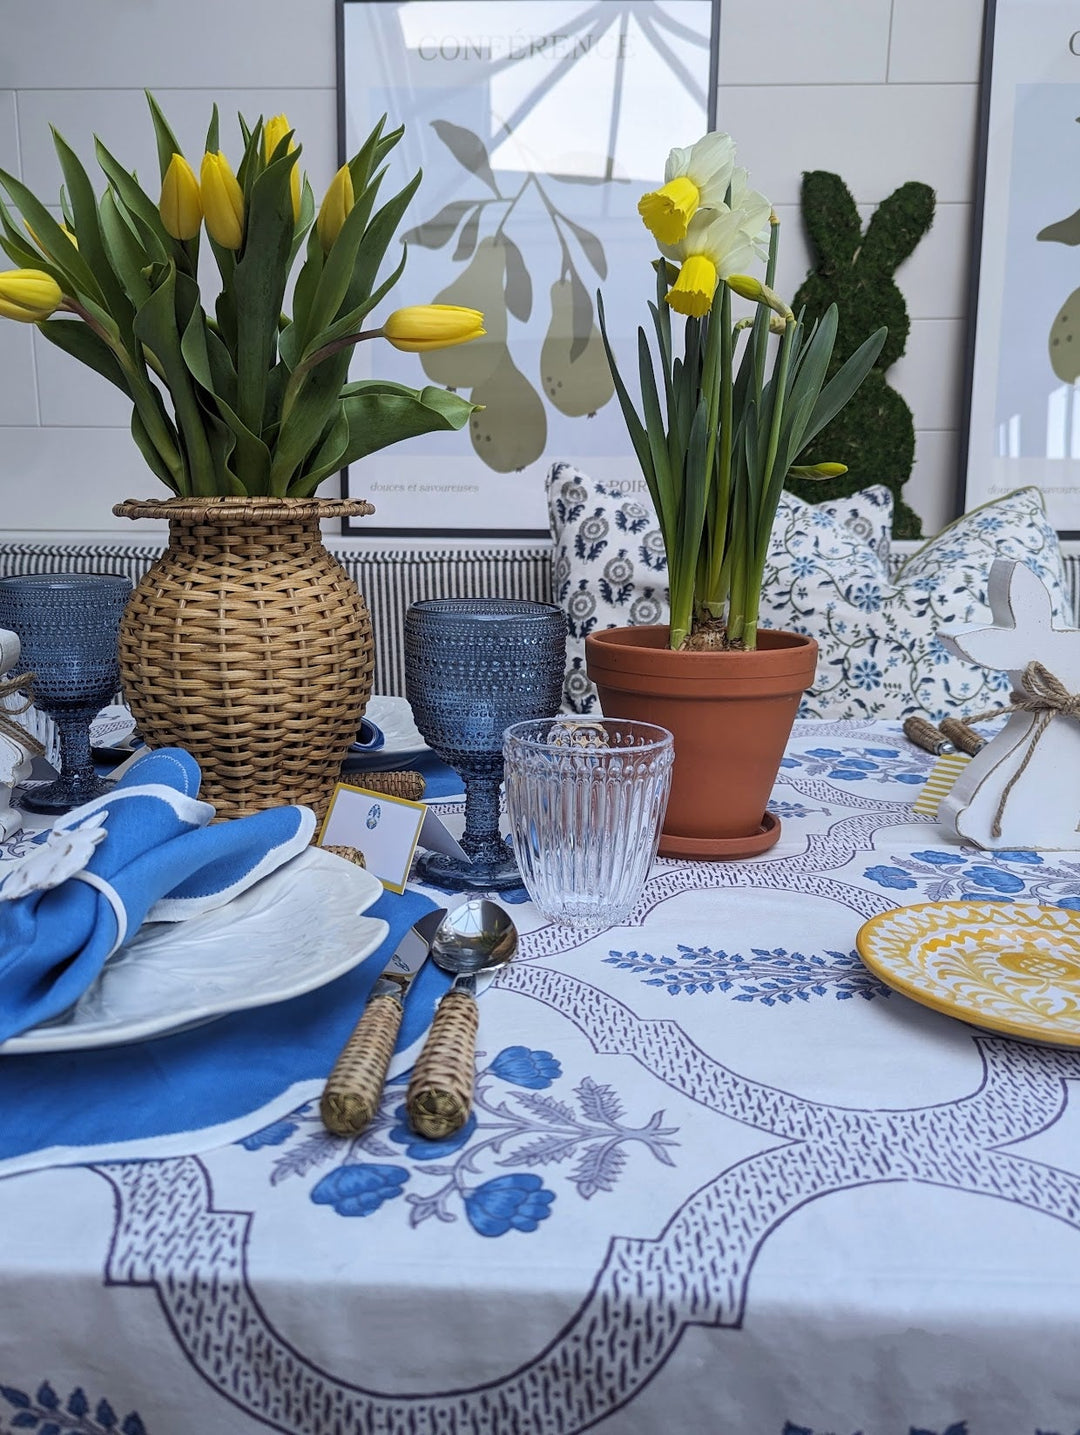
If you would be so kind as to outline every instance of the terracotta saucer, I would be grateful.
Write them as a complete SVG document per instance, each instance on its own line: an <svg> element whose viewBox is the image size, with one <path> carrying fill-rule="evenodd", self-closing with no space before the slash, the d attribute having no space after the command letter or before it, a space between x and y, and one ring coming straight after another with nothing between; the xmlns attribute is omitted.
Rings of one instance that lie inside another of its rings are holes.
<svg viewBox="0 0 1080 1435"><path fill-rule="evenodd" d="M781 831L781 820L770 812L766 812L760 827L753 833L727 838L703 838L681 837L675 834L662 834L658 850L660 856L690 860L731 859L748 858L767 851L778 841Z"/></svg>

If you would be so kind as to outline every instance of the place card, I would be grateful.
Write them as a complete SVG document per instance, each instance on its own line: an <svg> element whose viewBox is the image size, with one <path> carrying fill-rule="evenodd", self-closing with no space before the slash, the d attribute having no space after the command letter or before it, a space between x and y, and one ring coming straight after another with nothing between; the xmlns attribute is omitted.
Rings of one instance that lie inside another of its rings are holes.
<svg viewBox="0 0 1080 1435"><path fill-rule="evenodd" d="M371 791L349 784L337 783L318 838L318 846L352 846L363 852L366 867L387 889L399 894L404 891L417 845L466 861L468 857L442 821L427 804Z"/></svg>

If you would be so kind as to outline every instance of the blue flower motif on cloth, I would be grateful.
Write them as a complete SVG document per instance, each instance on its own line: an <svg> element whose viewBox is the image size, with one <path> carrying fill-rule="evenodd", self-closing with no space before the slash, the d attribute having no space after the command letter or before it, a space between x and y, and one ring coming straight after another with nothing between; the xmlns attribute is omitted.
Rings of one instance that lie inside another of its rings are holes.
<svg viewBox="0 0 1080 1435"><path fill-rule="evenodd" d="M373 830L378 826L382 813L381 804L376 802L372 804L365 820L365 825L369 830Z"/></svg>
<svg viewBox="0 0 1080 1435"><path fill-rule="evenodd" d="M965 1420L950 1424L939 1431L931 1430L923 1427L909 1426L908 1435L972 1435ZM816 1432L810 1427L786 1421L781 1435L834 1435L834 1432ZM1055 1432L1037 1431L1033 1435L1055 1435ZM863 1431L855 1431L853 1435L863 1435ZM1075 1435L1080 1435L1078 1430Z"/></svg>
<svg viewBox="0 0 1080 1435"><path fill-rule="evenodd" d="M408 1123L406 1106L402 1104L395 1109L396 1124L388 1132L389 1140L405 1146L405 1155L413 1160L422 1161L440 1160L452 1154L468 1143L476 1130L477 1122L475 1113L471 1113L467 1121L457 1133L441 1139L428 1139L416 1134Z"/></svg>
<svg viewBox="0 0 1080 1435"><path fill-rule="evenodd" d="M146 1435L146 1427L137 1412L131 1411L120 1420L108 1399L101 1398L92 1406L82 1387L75 1387L63 1402L48 1381L43 1381L33 1395L14 1386L0 1385L0 1398L16 1412L9 1415L0 1408L0 1426L5 1420L12 1430L33 1430L36 1435L118 1435Z"/></svg>
<svg viewBox="0 0 1080 1435"><path fill-rule="evenodd" d="M312 1102L236 1144L253 1152L270 1145L286 1146L271 1167L270 1184L308 1175L318 1167L334 1164L311 1189L311 1199L347 1216L367 1215L402 1193L406 1182L435 1181L434 1188L405 1193L411 1227L433 1218L452 1225L462 1212L471 1228L485 1237L534 1232L551 1214L557 1192L529 1168L576 1163L560 1177L583 1200L614 1189L628 1160L627 1148L643 1145L658 1162L672 1167L677 1128L664 1126L664 1111L656 1111L641 1127L627 1124L616 1091L585 1076L572 1089L573 1102L549 1089L565 1079L560 1062L548 1051L517 1045L504 1048L477 1073L472 1115L461 1131L441 1141L425 1140L410 1129L399 1093L412 1073L405 1071L388 1081L377 1115L362 1134L345 1142L327 1133Z"/></svg>
<svg viewBox="0 0 1080 1435"><path fill-rule="evenodd" d="M676 956L658 956L648 952L612 951L603 961L642 977L644 984L664 989L671 996L718 992L731 994L733 1000L771 1006L833 995L837 1000L891 995L888 987L871 975L855 952L828 951L821 955L808 955L783 949L752 949L749 956L706 947L695 949L679 944Z"/></svg>
<svg viewBox="0 0 1080 1435"><path fill-rule="evenodd" d="M503 1049L491 1064L490 1071L495 1075L511 1083L535 1090L546 1089L561 1075L561 1065L548 1051L531 1049L518 1045Z"/></svg>
<svg viewBox="0 0 1080 1435"><path fill-rule="evenodd" d="M556 1194L543 1187L540 1177L533 1174L520 1172L489 1180L465 1195L465 1209L469 1222L479 1234L491 1237L501 1236L511 1229L527 1232L535 1231L540 1221L548 1218Z"/></svg>
<svg viewBox="0 0 1080 1435"><path fill-rule="evenodd" d="M250 1151L255 1151L267 1146L281 1145L298 1129L297 1122L288 1120L280 1120L249 1135L241 1140L238 1144Z"/></svg>
<svg viewBox="0 0 1080 1435"><path fill-rule="evenodd" d="M844 750L826 746L809 748L801 752L796 748L788 751L781 763L782 768L813 778L823 777L840 782L871 781L878 784L899 783L909 787L920 786L925 783L930 764L924 754L908 749L874 746L857 748L853 745Z"/></svg>
<svg viewBox="0 0 1080 1435"><path fill-rule="evenodd" d="M353 1217L370 1215L385 1202L400 1195L410 1173L400 1166L356 1163L340 1166L323 1177L310 1192L313 1203L331 1205L338 1215Z"/></svg>
<svg viewBox="0 0 1080 1435"><path fill-rule="evenodd" d="M988 852L967 843L958 849L920 850L905 854L893 854L890 863L867 867L862 875L888 890L920 892L918 900L1008 900L1019 898L1080 911L1080 862L1055 856L1046 858L1030 850L1003 850Z"/></svg>

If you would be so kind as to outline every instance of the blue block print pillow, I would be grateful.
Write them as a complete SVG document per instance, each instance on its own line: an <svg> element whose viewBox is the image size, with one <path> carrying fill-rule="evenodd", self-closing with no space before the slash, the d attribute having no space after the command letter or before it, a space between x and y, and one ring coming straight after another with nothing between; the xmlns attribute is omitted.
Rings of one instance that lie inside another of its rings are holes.
<svg viewBox="0 0 1080 1435"><path fill-rule="evenodd" d="M938 631L991 620L985 586L992 559L1000 556L1025 562L1048 587L1059 623L1072 625L1060 549L1037 488L1020 489L961 517L890 572L891 494L883 487L872 487L845 499L812 505L784 492L771 537L760 615L762 625L808 633L819 642L816 682L800 705L800 717L834 719L976 712L996 705L1010 691L1007 674L987 672L951 655L937 639ZM663 622L667 619L666 559L651 501L642 480L593 481L570 464L555 464L548 475L548 501L553 541L553 590L568 616L568 658L563 707L572 712L598 712L599 704L585 669L584 638L597 628Z"/></svg>

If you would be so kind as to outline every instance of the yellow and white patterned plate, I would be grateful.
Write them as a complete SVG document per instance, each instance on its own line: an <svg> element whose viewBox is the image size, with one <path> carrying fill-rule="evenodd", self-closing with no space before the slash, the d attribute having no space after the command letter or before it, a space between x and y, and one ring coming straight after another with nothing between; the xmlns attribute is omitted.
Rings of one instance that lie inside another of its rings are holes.
<svg viewBox="0 0 1080 1435"><path fill-rule="evenodd" d="M888 985L916 1001L944 1013L997 1032L1070 1046L1080 1046L1080 912L1034 904L981 902L940 902L906 906L868 920L856 935L856 946L865 964Z"/></svg>

